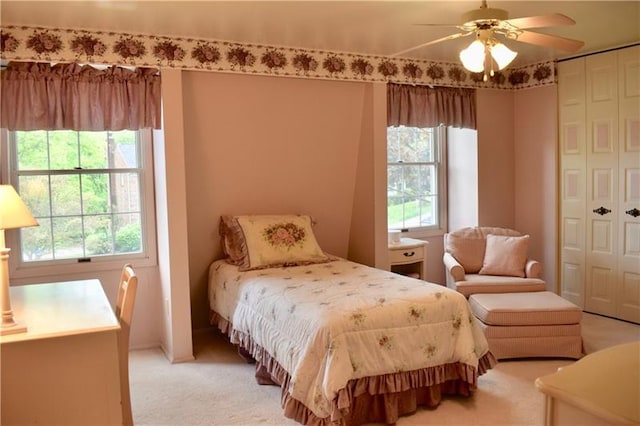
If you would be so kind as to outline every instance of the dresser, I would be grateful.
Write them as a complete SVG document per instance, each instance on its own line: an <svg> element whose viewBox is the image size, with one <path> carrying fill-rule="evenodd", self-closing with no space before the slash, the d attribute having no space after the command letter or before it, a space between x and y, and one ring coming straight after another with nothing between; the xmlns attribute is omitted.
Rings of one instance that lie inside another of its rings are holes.
<svg viewBox="0 0 640 426"><path fill-rule="evenodd" d="M427 241L409 238L401 238L399 243L389 243L388 247L389 253L389 270L396 273L409 276L423 280L426 280Z"/></svg>
<svg viewBox="0 0 640 426"><path fill-rule="evenodd" d="M587 355L576 362L560 369L555 373L537 378L535 382L536 387L545 395L545 425L549 426L574 424L583 426L592 425L603 425L640 424L640 340L607 348Z"/></svg>
<svg viewBox="0 0 640 426"><path fill-rule="evenodd" d="M119 324L98 279L18 286L11 287L10 292L15 319L28 328L25 333L0 336L1 378L1 425L52 424L77 425L113 425L122 424L118 351L118 338Z"/></svg>

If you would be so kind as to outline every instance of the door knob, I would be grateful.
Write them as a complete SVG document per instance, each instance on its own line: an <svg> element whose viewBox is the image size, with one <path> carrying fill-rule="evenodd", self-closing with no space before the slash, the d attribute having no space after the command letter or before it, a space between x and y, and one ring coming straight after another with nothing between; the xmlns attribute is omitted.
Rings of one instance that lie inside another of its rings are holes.
<svg viewBox="0 0 640 426"><path fill-rule="evenodd" d="M602 206L598 208L593 210L593 212L599 214L599 215L603 215L607 214L611 212L611 210L606 208Z"/></svg>
<svg viewBox="0 0 640 426"><path fill-rule="evenodd" d="M625 213L631 216L636 217L640 216L640 210L636 209L638 208L632 208L634 209L627 210Z"/></svg>

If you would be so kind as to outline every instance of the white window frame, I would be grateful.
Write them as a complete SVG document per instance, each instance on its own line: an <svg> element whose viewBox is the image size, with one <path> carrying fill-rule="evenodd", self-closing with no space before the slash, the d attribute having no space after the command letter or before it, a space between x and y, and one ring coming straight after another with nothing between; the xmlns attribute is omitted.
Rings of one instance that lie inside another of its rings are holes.
<svg viewBox="0 0 640 426"><path fill-rule="evenodd" d="M9 257L10 276L17 279L77 273L78 274L95 271L120 270L124 262L134 262L136 266L145 267L157 265L155 206L152 141L152 129L143 129L138 131L139 135L140 165L142 172L140 176L140 197L142 214L141 223L143 248L141 253L132 253L93 257L90 261L80 261L76 258L37 262L22 262L20 232L16 230L6 230L6 239L7 245L15 254ZM13 154L12 137L7 129L2 129L0 136L0 163L2 170L0 177L0 182L17 185L16 158Z"/></svg>
<svg viewBox="0 0 640 426"><path fill-rule="evenodd" d="M403 237L418 238L423 238L442 235L447 231L447 151L446 149L447 145L448 130L446 126L441 125L437 127L437 140L435 164L438 182L438 221L437 225L403 229L401 231Z"/></svg>

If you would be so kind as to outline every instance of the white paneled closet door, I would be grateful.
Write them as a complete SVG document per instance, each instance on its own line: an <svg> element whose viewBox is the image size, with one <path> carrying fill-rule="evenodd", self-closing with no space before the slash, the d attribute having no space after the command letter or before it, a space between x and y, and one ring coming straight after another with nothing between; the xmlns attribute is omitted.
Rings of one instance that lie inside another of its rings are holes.
<svg viewBox="0 0 640 426"><path fill-rule="evenodd" d="M618 88L617 51L586 57L586 146L587 188L586 257L585 296L585 310L615 317L615 310L618 252L617 214L618 192Z"/></svg>
<svg viewBox="0 0 640 426"><path fill-rule="evenodd" d="M563 62L558 65L561 192L560 235L561 295L588 311L640 323L640 46L632 47Z"/></svg>
<svg viewBox="0 0 640 426"><path fill-rule="evenodd" d="M619 251L617 302L617 317L634 322L640 322L640 46L619 51L618 60L619 114L619 174L618 178L619 188L618 226L620 235L618 243Z"/></svg>
<svg viewBox="0 0 640 426"><path fill-rule="evenodd" d="M561 214L560 223L560 251L561 257L560 268L561 296L584 309L585 275L586 186L585 105L585 60L582 58L558 64L559 133L560 159L561 166L560 179Z"/></svg>

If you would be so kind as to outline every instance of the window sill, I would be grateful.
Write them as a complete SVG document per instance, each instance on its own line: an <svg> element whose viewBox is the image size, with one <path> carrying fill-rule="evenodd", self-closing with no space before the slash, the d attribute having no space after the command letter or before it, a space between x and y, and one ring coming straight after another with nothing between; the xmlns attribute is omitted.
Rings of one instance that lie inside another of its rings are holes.
<svg viewBox="0 0 640 426"><path fill-rule="evenodd" d="M411 238L420 239L443 236L445 233L445 231L441 229L431 229L427 230L420 230L404 232L401 232L401 237L406 238Z"/></svg>
<svg viewBox="0 0 640 426"><path fill-rule="evenodd" d="M95 272L121 270L124 264L131 263L138 267L150 267L158 265L155 257L142 255L136 256L123 256L120 258L111 258L107 260L103 260L97 259L90 262L77 262L76 260L62 261L37 265L21 265L11 269L10 276L15 279L26 279L58 275L81 274L85 274Z"/></svg>

